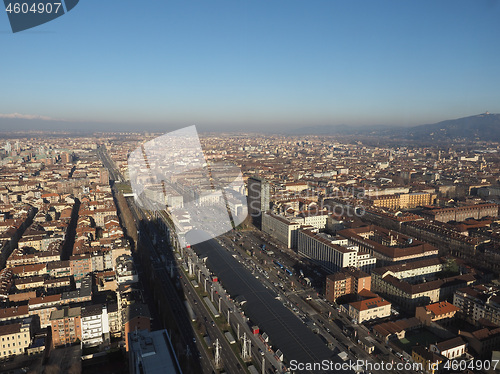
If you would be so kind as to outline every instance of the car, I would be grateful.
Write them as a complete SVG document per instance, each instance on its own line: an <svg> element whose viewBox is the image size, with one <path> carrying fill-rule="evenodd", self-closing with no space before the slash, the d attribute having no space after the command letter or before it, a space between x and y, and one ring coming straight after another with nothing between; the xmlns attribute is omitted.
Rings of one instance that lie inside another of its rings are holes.
<svg viewBox="0 0 500 374"><path fill-rule="evenodd" d="M263 357L265 353L263 352L265 351L261 351L263 350L259 348L258 351Z"/></svg>
<svg viewBox="0 0 500 374"><path fill-rule="evenodd" d="M214 326L215 328L215 322L213 321L211 323L213 328Z"/></svg>
<svg viewBox="0 0 500 374"><path fill-rule="evenodd" d="M193 337L193 343L196 343L196 339L197 338Z"/></svg>

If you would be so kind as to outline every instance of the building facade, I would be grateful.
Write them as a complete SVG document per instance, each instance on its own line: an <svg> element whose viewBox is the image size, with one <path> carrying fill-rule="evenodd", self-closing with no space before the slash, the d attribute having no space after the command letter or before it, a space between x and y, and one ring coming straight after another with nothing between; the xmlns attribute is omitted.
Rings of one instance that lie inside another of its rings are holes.
<svg viewBox="0 0 500 374"><path fill-rule="evenodd" d="M0 326L0 358L5 358L14 355L21 355L25 353L25 349L30 345L31 339L31 331L32 319L28 318L20 322L8 324Z"/></svg>
<svg viewBox="0 0 500 374"><path fill-rule="evenodd" d="M64 307L61 309L56 310L51 313L50 320L52 335L52 346L55 347L63 345L75 343L82 340L81 319L81 307L76 307L72 308Z"/></svg>

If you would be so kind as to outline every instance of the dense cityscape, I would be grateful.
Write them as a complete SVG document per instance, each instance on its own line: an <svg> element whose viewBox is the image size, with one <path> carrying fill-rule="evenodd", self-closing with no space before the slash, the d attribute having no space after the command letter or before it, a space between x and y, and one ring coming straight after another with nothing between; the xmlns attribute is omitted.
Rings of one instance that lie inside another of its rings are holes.
<svg viewBox="0 0 500 374"><path fill-rule="evenodd" d="M274 373L322 372L371 373L495 373L500 355L500 226L498 206L500 199L500 143L485 141L460 141L413 146L368 137L313 135L268 135L248 133L200 133L202 155L184 154L178 149L165 156L158 133L98 133L84 136L53 132L23 135L11 134L0 140L0 337L0 371L14 373ZM144 165L136 166L133 154L146 157Z"/></svg>

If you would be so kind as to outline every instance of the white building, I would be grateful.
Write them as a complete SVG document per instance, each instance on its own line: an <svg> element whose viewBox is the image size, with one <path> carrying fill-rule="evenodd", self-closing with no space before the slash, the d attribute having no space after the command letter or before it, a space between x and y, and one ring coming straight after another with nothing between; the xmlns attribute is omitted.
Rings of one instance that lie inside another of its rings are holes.
<svg viewBox="0 0 500 374"><path fill-rule="evenodd" d="M430 344L430 351L436 353L440 354L445 357L449 359L455 359L464 355L466 351L467 343L460 337L456 337L436 344Z"/></svg>
<svg viewBox="0 0 500 374"><path fill-rule="evenodd" d="M371 269L375 267L376 262L376 258L364 252L359 252L358 246L348 246L346 239L337 240L325 234L317 234L310 230L305 229L298 232L298 244L297 248L299 253L307 257L317 263L328 271L336 272L345 267L354 267L369 273Z"/></svg>
<svg viewBox="0 0 500 374"><path fill-rule="evenodd" d="M302 213L293 217L286 217L268 212L263 214L262 219L262 230L289 248L297 249L298 231L301 226L309 226L322 231L326 226L329 213L323 212L313 213L315 212Z"/></svg>
<svg viewBox="0 0 500 374"><path fill-rule="evenodd" d="M106 305L96 304L82 307L81 312L82 336L82 345L87 346L92 346L101 344L104 342L109 342L109 319Z"/></svg>
<svg viewBox="0 0 500 374"><path fill-rule="evenodd" d="M357 323L361 323L370 320L380 318L385 318L391 316L391 303L387 301L380 297L370 299L353 302L348 305L348 314L351 319Z"/></svg>
<svg viewBox="0 0 500 374"><path fill-rule="evenodd" d="M14 355L21 355L25 353L25 349L28 347L31 341L32 318L27 318L20 322L13 323L0 326L0 336L1 340L0 345L0 358L2 359Z"/></svg>
<svg viewBox="0 0 500 374"><path fill-rule="evenodd" d="M277 215L270 213L263 213L262 220L262 231L268 234L281 243L287 246L287 248L297 248L297 238L298 230L304 221L296 217L289 219L282 216Z"/></svg>

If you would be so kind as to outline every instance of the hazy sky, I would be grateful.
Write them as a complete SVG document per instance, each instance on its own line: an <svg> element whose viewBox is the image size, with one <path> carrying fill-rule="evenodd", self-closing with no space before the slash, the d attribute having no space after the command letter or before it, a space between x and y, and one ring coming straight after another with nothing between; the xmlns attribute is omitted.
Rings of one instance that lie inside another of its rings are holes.
<svg viewBox="0 0 500 374"><path fill-rule="evenodd" d="M28 31L12 34L6 13L0 13L0 124L15 112L23 116L49 117L35 123L50 123L50 118L70 120L77 129L89 123L107 122L110 129L163 125L178 127L196 124L201 129L215 127L231 129L266 129L331 124L389 124L406 125L428 123L486 112L500 113L500 5L498 1L450 1L264 0L104 0L82 0L71 12L51 22Z"/></svg>

